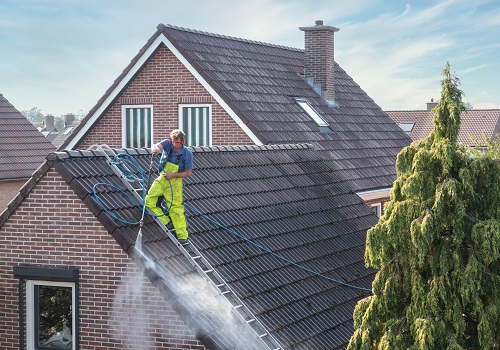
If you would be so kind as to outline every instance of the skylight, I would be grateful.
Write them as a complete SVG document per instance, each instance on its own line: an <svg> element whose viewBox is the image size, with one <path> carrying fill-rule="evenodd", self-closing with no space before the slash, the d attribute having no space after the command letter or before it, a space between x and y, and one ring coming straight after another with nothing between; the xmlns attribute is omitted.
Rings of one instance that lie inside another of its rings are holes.
<svg viewBox="0 0 500 350"><path fill-rule="evenodd" d="M415 124L414 122L401 122L400 124L399 122L399 127L404 131L407 133L413 132L412 131Z"/></svg>
<svg viewBox="0 0 500 350"><path fill-rule="evenodd" d="M318 126L322 127L329 126L329 125L312 107L308 102L304 99L295 98L295 100L308 115Z"/></svg>

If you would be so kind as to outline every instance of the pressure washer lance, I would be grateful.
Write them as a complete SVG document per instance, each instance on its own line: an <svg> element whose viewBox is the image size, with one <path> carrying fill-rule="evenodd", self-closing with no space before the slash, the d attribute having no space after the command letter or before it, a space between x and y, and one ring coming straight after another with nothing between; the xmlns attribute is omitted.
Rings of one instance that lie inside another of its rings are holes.
<svg viewBox="0 0 500 350"><path fill-rule="evenodd" d="M153 168L154 157L157 155L153 152L151 152L151 159L146 186L144 187L144 191L150 190L149 189L149 185ZM143 206L142 215L139 223L140 225L138 235L142 240L142 230L146 206L145 199L146 194L143 193Z"/></svg>

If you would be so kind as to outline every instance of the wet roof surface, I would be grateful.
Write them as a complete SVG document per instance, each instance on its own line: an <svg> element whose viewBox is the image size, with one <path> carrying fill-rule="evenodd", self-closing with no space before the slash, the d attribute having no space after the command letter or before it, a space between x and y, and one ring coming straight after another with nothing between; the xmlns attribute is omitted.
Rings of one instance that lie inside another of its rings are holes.
<svg viewBox="0 0 500 350"><path fill-rule="evenodd" d="M361 298L370 294L366 291L337 284L333 280L369 289L375 271L364 267L364 251L366 230L376 223L377 219L370 210L322 160L314 149L306 145L193 148L195 168L191 177L185 180L184 195L190 240L210 263L236 295L285 349L343 349L353 332L352 315L355 304ZM55 168L76 193L87 205L124 250L133 254L139 226L124 223L112 218L109 213L132 222L140 219L141 210L123 195L110 186L96 186L101 205L95 199L93 188L97 182L107 183L120 188L125 188L100 151L65 151L51 155ZM142 245L145 256L175 275L184 276L196 274L193 266L152 217L146 215L142 231ZM146 173L152 160L148 150L130 149L122 152L131 155ZM210 331L209 339L221 349L229 336L222 329ZM167 285L158 274L154 281ZM318 276L304 269L314 270L326 277ZM193 315L186 315L192 321Z"/></svg>

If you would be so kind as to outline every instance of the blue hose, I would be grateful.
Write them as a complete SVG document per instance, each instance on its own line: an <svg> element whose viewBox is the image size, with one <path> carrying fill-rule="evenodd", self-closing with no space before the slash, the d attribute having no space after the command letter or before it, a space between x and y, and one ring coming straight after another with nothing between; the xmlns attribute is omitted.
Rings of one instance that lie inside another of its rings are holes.
<svg viewBox="0 0 500 350"><path fill-rule="evenodd" d="M298 264L258 244L230 229L207 216L188 204L184 203L184 205L207 220L218 226L226 231L251 244L263 251L270 254L275 257L312 274L343 286L359 290L366 291L371 293L372 289L352 285L332 278L313 270ZM93 192L97 202L103 209L107 213L112 217L117 220L124 223L133 225L140 224L142 221L131 222L118 217L112 213L103 205L98 196L96 188L98 185L114 188L131 200L134 205L143 211L145 204L140 205L122 189L108 183L98 182L93 187ZM144 203L146 189L144 182L144 174L135 158L127 154L134 161L133 163L116 156L118 162L124 162L136 168L142 176L139 179L134 173L123 167L117 166L126 178L131 181L140 182L143 189L143 194L142 198ZM172 198L169 210L173 202L174 195L172 185L170 179L169 182L172 195ZM146 213L149 215L154 217L157 215Z"/></svg>
<svg viewBox="0 0 500 350"><path fill-rule="evenodd" d="M125 196L138 208L144 213L153 217L159 217L167 215L170 210L173 203L174 194L171 181L167 180L169 183L172 196L168 210L163 215L157 215L145 212L145 199L147 188L144 181L145 175L136 159L128 154L116 155L112 160L123 175L128 181L140 183L142 190L142 205L138 203L122 189L109 183L100 182L93 185L93 193L97 202L105 212L116 220L127 224L134 225L141 224L143 218L137 221L128 221L118 217L111 212L100 200L97 190L97 186L104 186L113 188ZM139 171L140 177L139 177L127 168L120 165L124 163ZM124 155L130 158L133 162L123 158ZM151 167L153 160L152 158Z"/></svg>

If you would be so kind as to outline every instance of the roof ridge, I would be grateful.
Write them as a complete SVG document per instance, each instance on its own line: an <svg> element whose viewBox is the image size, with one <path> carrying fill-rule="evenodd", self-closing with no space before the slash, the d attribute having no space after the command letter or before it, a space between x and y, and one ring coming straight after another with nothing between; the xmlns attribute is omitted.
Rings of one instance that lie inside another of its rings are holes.
<svg viewBox="0 0 500 350"><path fill-rule="evenodd" d="M307 143L301 143L297 144L281 144L259 145L240 145L196 146L187 146L194 153L227 152L267 151L274 150L289 150L310 149L314 149L314 145ZM124 154L135 155L147 155L151 154L149 148L115 148L107 150L70 150L66 149L49 153L46 158L50 161L56 161L71 158L76 158L97 157L104 156L103 152L111 156Z"/></svg>
<svg viewBox="0 0 500 350"><path fill-rule="evenodd" d="M258 145L252 145L232 146L228 145L212 146L195 146L189 147L193 153L216 152L232 152L239 151L237 152L252 151L264 151L275 150L310 149L314 149L314 146L312 144L304 143L298 144L280 144Z"/></svg>
<svg viewBox="0 0 500 350"><path fill-rule="evenodd" d="M247 39L215 33L187 28L173 25L160 23L157 27L158 30L161 31L165 28L169 28L171 29L193 33L214 37L227 39L239 41L254 44L276 48L291 50L299 52L305 52L301 49L287 46L268 43L261 41Z"/></svg>

